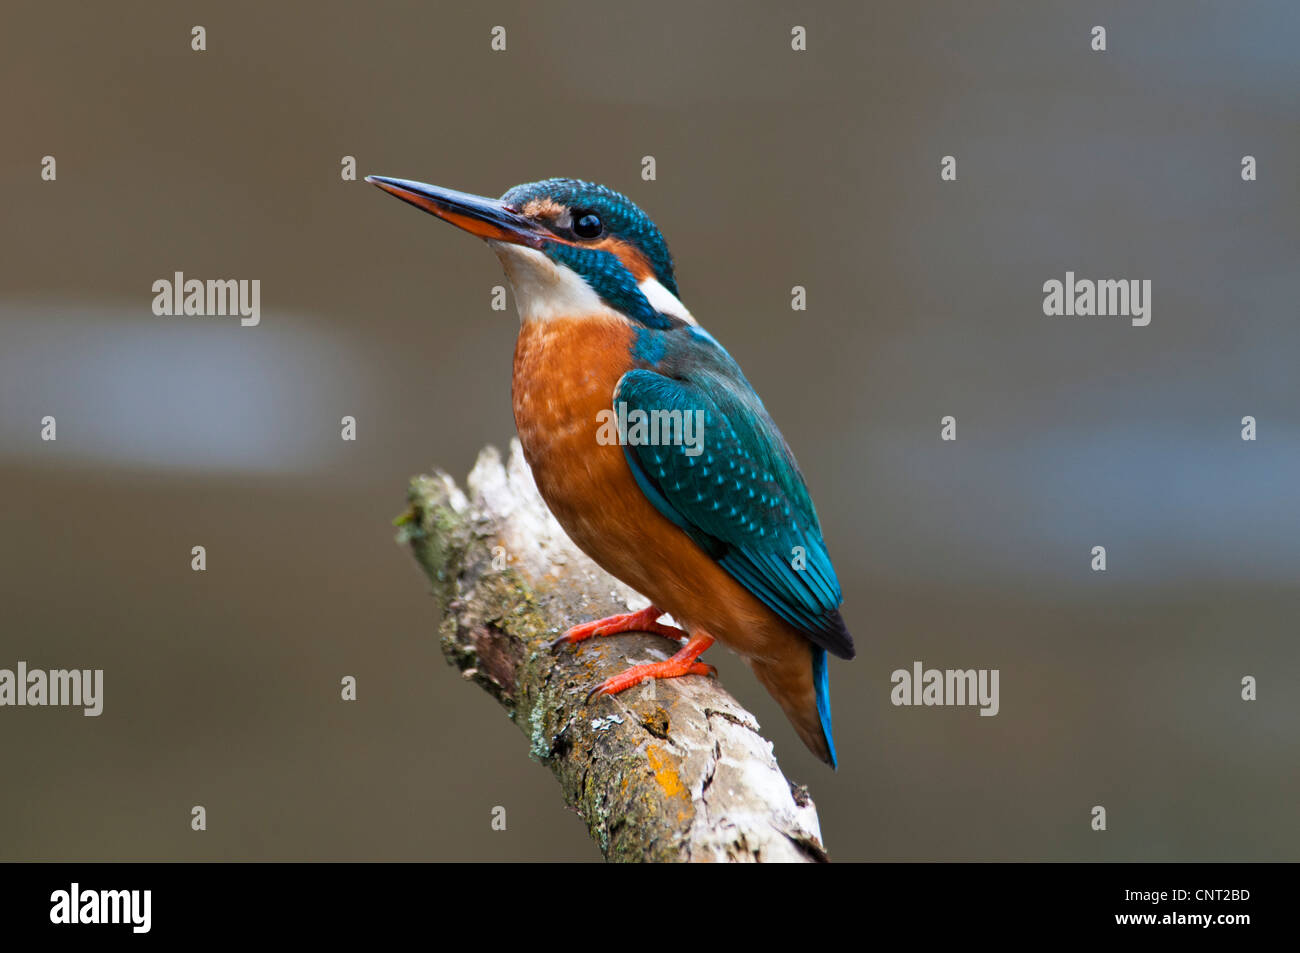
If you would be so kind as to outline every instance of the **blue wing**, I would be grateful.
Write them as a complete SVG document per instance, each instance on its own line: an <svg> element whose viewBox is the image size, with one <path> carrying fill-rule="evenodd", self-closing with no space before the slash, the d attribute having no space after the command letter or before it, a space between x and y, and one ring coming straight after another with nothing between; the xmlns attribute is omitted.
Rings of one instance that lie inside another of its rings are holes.
<svg viewBox="0 0 1300 953"><path fill-rule="evenodd" d="M678 363L671 376L648 369L632 369L621 378L614 395L615 406L624 401L630 422L636 409L675 425L677 411L684 423L702 424L701 440L676 444L662 439L654 445L625 443L624 450L637 483L656 508L684 531L742 585L815 644L841 658L853 658L853 642L838 611L842 595L808 491L789 448L737 366L713 340L697 330L692 346L704 351Z"/></svg>

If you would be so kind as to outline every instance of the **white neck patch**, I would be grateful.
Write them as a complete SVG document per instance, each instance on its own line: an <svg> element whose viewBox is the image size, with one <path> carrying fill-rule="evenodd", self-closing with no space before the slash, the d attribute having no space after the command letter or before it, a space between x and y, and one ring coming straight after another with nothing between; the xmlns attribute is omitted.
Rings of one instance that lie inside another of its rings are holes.
<svg viewBox="0 0 1300 953"><path fill-rule="evenodd" d="M642 293L653 308L662 313L681 319L689 324L698 326L698 323L680 300L652 275L640 282L639 287Z"/></svg>

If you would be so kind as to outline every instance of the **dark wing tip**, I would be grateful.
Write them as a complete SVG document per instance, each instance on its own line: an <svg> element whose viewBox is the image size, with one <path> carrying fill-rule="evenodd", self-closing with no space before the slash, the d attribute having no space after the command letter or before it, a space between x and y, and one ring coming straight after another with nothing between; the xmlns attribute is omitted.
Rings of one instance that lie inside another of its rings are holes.
<svg viewBox="0 0 1300 953"><path fill-rule="evenodd" d="M836 609L827 612L824 617L827 623L825 631L819 633L816 641L832 654L841 659L850 660L855 657L856 651L852 636L848 631L840 610Z"/></svg>

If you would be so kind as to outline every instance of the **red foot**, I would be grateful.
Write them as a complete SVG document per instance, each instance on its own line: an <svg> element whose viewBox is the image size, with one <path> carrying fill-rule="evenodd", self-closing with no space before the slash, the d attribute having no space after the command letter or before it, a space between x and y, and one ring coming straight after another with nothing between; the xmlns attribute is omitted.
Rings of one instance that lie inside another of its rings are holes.
<svg viewBox="0 0 1300 953"><path fill-rule="evenodd" d="M580 642L593 637L636 631L662 635L680 642L687 638L687 634L679 628L658 623L657 619L664 614L663 610L651 606L638 612L612 616L582 624L573 627L552 642L552 647Z"/></svg>
<svg viewBox="0 0 1300 953"><path fill-rule="evenodd" d="M706 635L696 635L679 651L666 661L636 665L608 679L589 693L587 699L597 695L614 695L649 679L669 678L692 674L716 677L716 670L713 666L697 661L698 657L713 644L713 638Z"/></svg>

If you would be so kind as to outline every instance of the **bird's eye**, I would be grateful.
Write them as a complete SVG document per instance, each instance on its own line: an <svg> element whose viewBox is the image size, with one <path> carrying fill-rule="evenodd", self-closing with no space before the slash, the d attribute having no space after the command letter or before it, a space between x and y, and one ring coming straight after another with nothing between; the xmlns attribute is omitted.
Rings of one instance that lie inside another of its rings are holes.
<svg viewBox="0 0 1300 953"><path fill-rule="evenodd" d="M572 228L575 235L584 239L595 239L603 232L603 225L599 217L591 212L577 212L574 216Z"/></svg>

